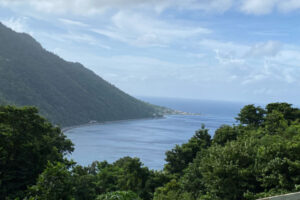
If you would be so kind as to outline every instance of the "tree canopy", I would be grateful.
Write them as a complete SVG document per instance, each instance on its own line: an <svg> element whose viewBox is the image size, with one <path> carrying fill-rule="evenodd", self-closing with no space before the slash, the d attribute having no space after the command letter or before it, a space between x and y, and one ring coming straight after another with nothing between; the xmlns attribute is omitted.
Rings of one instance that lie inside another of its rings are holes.
<svg viewBox="0 0 300 200"><path fill-rule="evenodd" d="M0 199L9 196L17 196L27 189L27 187L35 183L36 179L40 173L42 173L48 162L65 162L64 155L73 151L73 145L70 140L66 139L66 136L61 132L60 128L52 126L47 120L38 115L38 110L33 107L18 108L11 106L0 106L0 186Z"/></svg>
<svg viewBox="0 0 300 200"><path fill-rule="evenodd" d="M157 189L154 198L155 200L166 199L210 200L254 199L279 194L298 191L300 183L300 117L298 108L293 108L291 104L283 103L273 103L267 105L265 109L252 105L248 105L242 108L237 118L241 124L231 126L225 125L216 130L214 137L210 140L211 145L199 147L195 158L184 165L182 161L181 154L177 149L182 149L193 144L191 141L175 148L178 156L174 156L181 159L175 163L168 159L170 153L167 152L166 165L165 170L169 171L180 163L184 169L181 176L173 176L173 179L162 187Z"/></svg>
<svg viewBox="0 0 300 200"><path fill-rule="evenodd" d="M228 200L236 199L243 200L252 200L263 197L299 191L300 187L300 125L299 110L286 103L272 103L263 108L250 105L244 107L238 117L240 123L232 126L224 125L217 129L212 137L204 126L185 144L177 145L171 150L166 152L166 164L163 170L159 171L150 170L142 164L138 158L124 157L112 163L95 161L90 165L85 167L64 159L64 155L73 150L73 145L63 134L58 127L54 127L46 120L38 115L37 109L30 107L18 108L10 106L0 107L0 199L7 199L23 198L31 200L57 199L76 200L113 200L117 199L128 200Z"/></svg>

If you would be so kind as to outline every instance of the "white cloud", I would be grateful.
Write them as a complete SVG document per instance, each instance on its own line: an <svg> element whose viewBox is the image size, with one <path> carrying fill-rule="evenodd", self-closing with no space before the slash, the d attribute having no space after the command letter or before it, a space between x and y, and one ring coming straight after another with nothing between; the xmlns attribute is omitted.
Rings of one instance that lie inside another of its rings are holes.
<svg viewBox="0 0 300 200"><path fill-rule="evenodd" d="M234 57L234 55L230 52L223 52L218 49L215 50L216 56L215 58L222 64L244 64L245 62L245 60L243 59Z"/></svg>
<svg viewBox="0 0 300 200"><path fill-rule="evenodd" d="M200 10L208 12L223 12L230 8L232 4L233 0L184 0L186 1L178 0L108 0L73 0L70 4L70 1L66 0L26 0L28 1L20 0L0 0L0 4L8 6L11 5L28 5L36 10L44 12L53 13L66 13L68 12L82 15L86 15L100 13L110 9L121 9L142 8L159 12L161 12L169 8L193 10Z"/></svg>
<svg viewBox="0 0 300 200"><path fill-rule="evenodd" d="M92 29L92 31L99 34L107 37L112 39L119 40L123 42L127 42L126 39L127 38L125 38L121 35L120 35L114 31L107 30L97 29Z"/></svg>
<svg viewBox="0 0 300 200"><path fill-rule="evenodd" d="M300 81L300 51L299 47L290 45L283 44L277 41L268 41L259 43L252 45L239 44L234 42L225 42L214 40L202 40L199 44L202 49L203 47L206 51L215 52L215 60L218 61L218 66L214 65L213 69L206 69L209 70L213 70L223 75L223 79L241 84L244 89L253 87L252 91L260 85L268 86L271 90L259 90L271 94L265 91L276 91L277 88L288 87L289 84L300 84L299 79Z"/></svg>
<svg viewBox="0 0 300 200"><path fill-rule="evenodd" d="M87 27L88 25L79 21L72 20L68 19L67 19L62 18L58 20L61 21L63 24L68 25L78 26L83 27Z"/></svg>
<svg viewBox="0 0 300 200"><path fill-rule="evenodd" d="M293 11L298 10L300 9L300 1L298 0L244 0L243 2L242 0L241 6L240 8L242 12L244 12L248 14L252 14L259 15L268 14L276 10L280 11L281 12L289 12Z"/></svg>
<svg viewBox="0 0 300 200"><path fill-rule="evenodd" d="M169 9L184 10L191 10L202 11L212 13L222 13L232 9L237 9L244 13L258 15L268 14L276 10L283 12L290 12L300 9L300 0L72 0L72 3L68 0L16 0L0 0L0 5L7 6L27 6L42 13L61 14L71 13L78 15L90 15L102 13L111 10L122 10L141 9L159 13Z"/></svg>
<svg viewBox="0 0 300 200"><path fill-rule="evenodd" d="M187 56L189 58L195 58L202 59L206 57L208 55L204 53L187 53L186 57Z"/></svg>
<svg viewBox="0 0 300 200"><path fill-rule="evenodd" d="M211 52L214 57L219 63L219 64L223 65L240 66L245 64L244 56L247 51L249 51L249 46L232 42L227 42L209 39L210 40L206 39L202 40L198 43L200 47L200 48L204 48L207 51L211 51Z"/></svg>
<svg viewBox="0 0 300 200"><path fill-rule="evenodd" d="M27 24L26 22L26 18L8 18L10 19L5 19L1 20L2 23L13 30L17 32L28 32Z"/></svg>
<svg viewBox="0 0 300 200"><path fill-rule="evenodd" d="M71 33L63 34L59 35L67 41L76 42L81 42L96 46L98 46L105 49L111 49L111 47L107 45L102 44L100 41L93 37L87 34L83 34L75 33L69 32Z"/></svg>
<svg viewBox="0 0 300 200"><path fill-rule="evenodd" d="M300 49L298 48L286 46L286 48L281 51L276 57L272 58L272 60L279 62L285 65L287 65L296 66L300 68Z"/></svg>
<svg viewBox="0 0 300 200"><path fill-rule="evenodd" d="M46 32L42 32L34 33L34 35L38 35L39 38L42 38L46 40L50 40L48 39L55 41L54 44L59 42L67 45L78 45L79 42L82 45L90 45L102 48L108 50L112 49L111 48L110 46L103 43L103 41L99 40L99 39L88 34L77 32L68 31L65 33Z"/></svg>
<svg viewBox="0 0 300 200"><path fill-rule="evenodd" d="M298 81L300 77L300 66L298 65L289 65L289 63L283 63L279 61L277 61L281 59L274 60L273 58L271 59L264 59L259 62L261 66L258 68L253 66L249 68L249 74L243 78L242 84L244 85L263 86L267 86L274 89L275 90L278 88L285 87L289 87L288 85L292 84L296 85L296 84L300 85Z"/></svg>
<svg viewBox="0 0 300 200"><path fill-rule="evenodd" d="M199 46L202 47L209 49L216 50L224 52L229 52L238 56L242 56L248 49L249 47L246 45L236 43L228 41L221 41L210 39L204 39L199 41Z"/></svg>
<svg viewBox="0 0 300 200"><path fill-rule="evenodd" d="M103 35L112 39L117 40L128 43L132 45L141 46L163 46L167 45L171 42L192 37L210 33L212 32L208 29L200 27L186 27L168 23L161 20L130 12L119 12L113 16L112 15L111 22L112 22L110 26L102 29L93 29L93 31L99 34Z"/></svg>
<svg viewBox="0 0 300 200"><path fill-rule="evenodd" d="M255 89L253 92L254 95L272 95L274 92L274 90L267 88L257 88L259 89Z"/></svg>
<svg viewBox="0 0 300 200"><path fill-rule="evenodd" d="M256 44L251 47L250 49L246 54L248 55L246 56L264 57L273 57L275 56L281 51L282 47L281 43L277 41L266 41L268 42L260 43Z"/></svg>
<svg viewBox="0 0 300 200"><path fill-rule="evenodd" d="M252 14L256 14L258 15L263 14L267 14L271 12L272 12L273 9L278 1L279 0L244 0L243 2L242 0L241 10L246 13Z"/></svg>
<svg viewBox="0 0 300 200"><path fill-rule="evenodd" d="M300 1L298 0L286 0L284 1L280 1L279 5L279 9L284 12L288 12L300 9Z"/></svg>

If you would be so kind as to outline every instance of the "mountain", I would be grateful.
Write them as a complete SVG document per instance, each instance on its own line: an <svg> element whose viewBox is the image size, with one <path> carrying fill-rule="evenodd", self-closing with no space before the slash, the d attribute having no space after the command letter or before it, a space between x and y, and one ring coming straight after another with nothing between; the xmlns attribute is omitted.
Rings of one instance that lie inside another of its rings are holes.
<svg viewBox="0 0 300 200"><path fill-rule="evenodd" d="M0 23L0 104L13 104L19 106L31 105L36 106L40 109L41 114L47 118L52 122L64 126L68 126L82 124L91 121L96 121L101 122L105 121L153 117L158 115L160 108L138 100L123 92L80 64L80 63L67 62L58 56L46 50L34 39L28 34L15 32Z"/></svg>

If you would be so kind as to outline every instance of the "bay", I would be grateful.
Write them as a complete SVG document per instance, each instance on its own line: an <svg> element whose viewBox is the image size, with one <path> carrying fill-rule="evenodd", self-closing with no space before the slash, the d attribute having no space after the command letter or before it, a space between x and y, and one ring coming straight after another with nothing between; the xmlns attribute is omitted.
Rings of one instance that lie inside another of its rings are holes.
<svg viewBox="0 0 300 200"><path fill-rule="evenodd" d="M209 133L213 135L215 130L223 124L232 124L236 123L234 118L237 114L244 104L239 103L215 101L160 98L151 98L141 97L142 100L159 105L166 106L170 108L187 112L199 113L201 115L170 115L163 118L155 119L149 119L122 121L103 124L98 124L74 128L66 131L65 133L70 140L75 144L75 151L68 157L75 160L78 164L86 166L97 160L102 161L106 160L109 162L113 162L120 158L125 156L138 157L145 165L151 169L159 170L162 169L165 163L165 152L172 149L177 144L181 144L187 142L194 134L196 130L200 129L203 123L209 129Z"/></svg>

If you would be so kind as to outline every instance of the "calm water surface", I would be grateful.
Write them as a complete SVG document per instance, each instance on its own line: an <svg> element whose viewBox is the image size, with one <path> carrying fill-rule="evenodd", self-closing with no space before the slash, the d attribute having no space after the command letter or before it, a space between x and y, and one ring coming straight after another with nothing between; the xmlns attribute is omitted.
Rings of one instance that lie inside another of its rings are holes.
<svg viewBox="0 0 300 200"><path fill-rule="evenodd" d="M161 119L139 120L127 121L80 127L69 130L65 132L67 136L75 145L75 150L70 157L75 160L78 164L84 165L88 165L95 160L113 162L124 156L139 157L146 166L152 169L162 169L164 164L165 152L171 149L177 144L181 144L187 142L201 126L203 123L210 131L211 136L217 128L223 124L231 124L235 123L234 118L242 106L241 104L225 102L219 102L192 100L182 100L150 98L143 100L160 105L166 106L188 112L194 112L201 113L201 115L191 116L175 115L167 116Z"/></svg>

